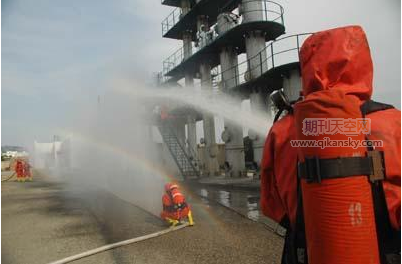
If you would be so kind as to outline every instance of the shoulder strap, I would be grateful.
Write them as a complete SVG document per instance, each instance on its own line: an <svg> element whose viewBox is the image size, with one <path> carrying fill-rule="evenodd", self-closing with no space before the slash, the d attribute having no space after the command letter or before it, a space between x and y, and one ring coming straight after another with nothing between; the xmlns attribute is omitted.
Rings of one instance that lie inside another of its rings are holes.
<svg viewBox="0 0 402 264"><path fill-rule="evenodd" d="M305 229L303 207L303 203L301 187L300 180L299 176L297 174L297 196L296 221L294 231L290 226L289 231L291 231L290 236L290 241L291 249L288 254L287 263L294 264L308 264L307 250L307 246L305 234Z"/></svg>
<svg viewBox="0 0 402 264"><path fill-rule="evenodd" d="M364 117L368 114L379 111L381 111L394 108L392 105L374 101L375 100L368 100L363 103L360 108L363 116Z"/></svg>
<svg viewBox="0 0 402 264"><path fill-rule="evenodd" d="M381 181L371 183L372 194L375 217L377 233L378 244L380 253L381 263L389 263L387 259L386 255L400 252L400 247L401 243L400 236L400 232L393 229L390 223L383 187ZM374 112L381 111L395 108L392 105L378 102L372 100L368 100L361 105L361 110L363 118L367 115ZM369 150L373 150L372 148L368 148ZM365 140L368 140L367 136ZM385 169L385 163L384 166Z"/></svg>

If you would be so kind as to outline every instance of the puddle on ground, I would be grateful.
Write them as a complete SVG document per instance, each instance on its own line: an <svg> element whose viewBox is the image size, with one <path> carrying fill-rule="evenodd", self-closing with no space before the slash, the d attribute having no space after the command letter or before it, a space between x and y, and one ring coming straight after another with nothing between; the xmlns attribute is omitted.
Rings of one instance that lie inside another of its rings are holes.
<svg viewBox="0 0 402 264"><path fill-rule="evenodd" d="M229 190L221 189L214 187L207 187L204 186L196 188L197 195L198 194L204 203L208 204L211 200L216 202L223 206L227 207L246 217L251 220L262 223L278 234L282 236L285 234L286 230L274 221L272 219L268 218L261 213L259 203L259 193L257 192L242 190Z"/></svg>
<svg viewBox="0 0 402 264"><path fill-rule="evenodd" d="M259 205L259 195L255 193L246 191L232 190L225 190L205 187L197 188L197 192L203 199L204 197L203 201L213 200L226 207L228 207L257 222L260 218Z"/></svg>

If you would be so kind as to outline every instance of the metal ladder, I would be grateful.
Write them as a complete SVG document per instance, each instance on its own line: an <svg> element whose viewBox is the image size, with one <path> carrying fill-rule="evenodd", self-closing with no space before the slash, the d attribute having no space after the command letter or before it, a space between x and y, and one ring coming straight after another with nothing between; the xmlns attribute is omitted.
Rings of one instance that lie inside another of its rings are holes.
<svg viewBox="0 0 402 264"><path fill-rule="evenodd" d="M176 163L182 175L185 180L190 179L198 178L200 175L199 164L199 160L198 160L194 151L190 149L189 153L186 152L185 146L180 142L175 133L168 123L168 121L163 121L158 123L158 128L163 139L168 148L168 149Z"/></svg>

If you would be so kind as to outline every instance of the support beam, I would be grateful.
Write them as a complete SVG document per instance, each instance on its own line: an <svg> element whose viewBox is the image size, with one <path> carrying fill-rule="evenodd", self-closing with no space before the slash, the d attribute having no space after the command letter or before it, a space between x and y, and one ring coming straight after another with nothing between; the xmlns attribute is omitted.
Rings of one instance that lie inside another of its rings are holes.
<svg viewBox="0 0 402 264"><path fill-rule="evenodd" d="M300 91L302 90L301 82L301 78L300 74L299 69L294 69L290 71L288 75L284 77L283 82L283 88L284 92L290 101L294 101L298 99L300 95Z"/></svg>

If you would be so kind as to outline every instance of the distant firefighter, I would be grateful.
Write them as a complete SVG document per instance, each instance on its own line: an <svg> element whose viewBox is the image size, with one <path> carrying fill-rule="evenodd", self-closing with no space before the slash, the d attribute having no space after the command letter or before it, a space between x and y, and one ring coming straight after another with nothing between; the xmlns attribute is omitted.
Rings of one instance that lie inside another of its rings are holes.
<svg viewBox="0 0 402 264"><path fill-rule="evenodd" d="M25 181L24 166L24 161L20 159L17 159L15 165L15 172L17 177L17 181L19 182L23 182Z"/></svg>
<svg viewBox="0 0 402 264"><path fill-rule="evenodd" d="M26 180L32 181L31 166L28 161L28 160L24 162L24 176Z"/></svg>
<svg viewBox="0 0 402 264"><path fill-rule="evenodd" d="M160 217L172 226L179 224L181 220L187 217L190 225L194 224L193 220L190 206L186 203L184 195L179 191L178 185L170 183L165 185L165 193L162 198L163 210Z"/></svg>

